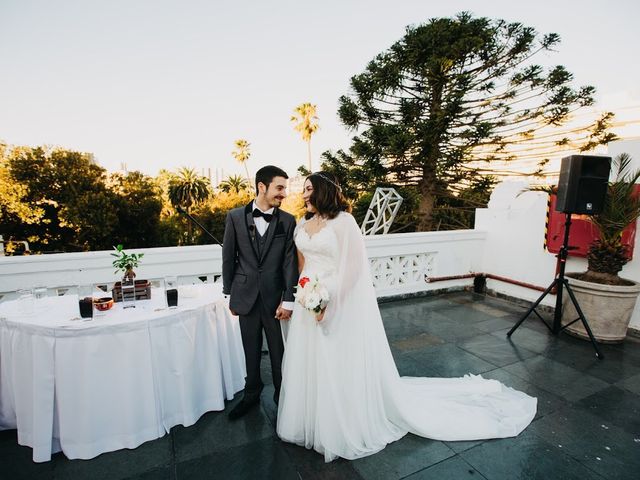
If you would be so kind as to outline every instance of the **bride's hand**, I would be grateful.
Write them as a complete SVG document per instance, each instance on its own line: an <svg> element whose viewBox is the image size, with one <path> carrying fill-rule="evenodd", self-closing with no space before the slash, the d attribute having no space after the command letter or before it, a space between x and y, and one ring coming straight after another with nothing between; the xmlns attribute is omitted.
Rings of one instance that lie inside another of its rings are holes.
<svg viewBox="0 0 640 480"><path fill-rule="evenodd" d="M316 314L316 318L317 322L321 322L323 320L325 312L326 309L324 309L320 312Z"/></svg>

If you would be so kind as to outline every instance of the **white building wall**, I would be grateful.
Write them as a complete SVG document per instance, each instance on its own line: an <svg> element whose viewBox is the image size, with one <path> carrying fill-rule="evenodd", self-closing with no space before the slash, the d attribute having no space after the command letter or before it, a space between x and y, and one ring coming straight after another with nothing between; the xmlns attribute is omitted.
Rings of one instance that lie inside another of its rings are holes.
<svg viewBox="0 0 640 480"><path fill-rule="evenodd" d="M554 279L556 267L556 257L544 249L545 224L548 195L540 192L525 192L529 182L503 182L497 186L486 209L477 209L475 229L486 232L487 237L483 250L482 268L484 272L499 275L546 288ZM538 298L542 292L493 280L487 280L487 287L499 293L532 301ZM640 140L613 142L609 147L609 155L614 156L627 151L633 158L633 169L640 168ZM622 269L621 276L636 281L640 281L640 235L637 235L634 250L635 258ZM585 258L569 257L566 272L581 272L587 270L587 262ZM637 303L632 317L630 327L640 331L640 302ZM542 304L551 306L555 305L555 296L549 295Z"/></svg>
<svg viewBox="0 0 640 480"><path fill-rule="evenodd" d="M425 283L425 276L448 276L466 274L477 270L485 237L484 233L471 230L462 231L397 234L365 238L374 276L374 282L379 296L406 294L429 290L473 285L471 278L434 283ZM110 266L113 259L109 251L9 257L0 257L0 293L9 299L19 289L47 286L53 295L58 287L73 289L76 285L115 281L121 276ZM156 279L169 275L180 276L182 282L200 281L197 277L206 276L208 281L212 281L222 273L221 249L218 245L135 249L131 251L144 254L140 267L136 269L137 278Z"/></svg>

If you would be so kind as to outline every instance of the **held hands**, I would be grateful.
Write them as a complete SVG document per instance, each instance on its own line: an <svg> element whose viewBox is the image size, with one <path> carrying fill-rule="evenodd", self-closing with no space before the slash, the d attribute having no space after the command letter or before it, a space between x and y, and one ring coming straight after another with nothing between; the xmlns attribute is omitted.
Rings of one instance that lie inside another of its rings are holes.
<svg viewBox="0 0 640 480"><path fill-rule="evenodd" d="M290 320L292 312L292 310L283 309L281 305L276 310L275 318L279 320Z"/></svg>
<svg viewBox="0 0 640 480"><path fill-rule="evenodd" d="M325 308L320 311L320 312L316 314L316 320L318 323L322 321L323 320L326 309L327 308Z"/></svg>

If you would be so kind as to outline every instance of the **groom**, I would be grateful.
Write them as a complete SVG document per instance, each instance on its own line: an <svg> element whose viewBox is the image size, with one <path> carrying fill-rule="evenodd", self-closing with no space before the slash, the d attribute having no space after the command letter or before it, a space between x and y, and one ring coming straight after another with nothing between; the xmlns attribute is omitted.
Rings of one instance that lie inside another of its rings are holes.
<svg viewBox="0 0 640 480"><path fill-rule="evenodd" d="M293 235L296 224L294 217L278 208L286 196L286 185L287 175L280 167L266 166L256 172L256 197L249 205L231 210L226 218L222 255L223 261L223 293L230 296L229 308L239 319L247 372L243 400L234 407L229 414L230 419L240 418L259 403L260 395L263 385L260 374L263 329L266 337L270 356L273 382L275 388L274 401L278 404L281 382L281 366L284 349L280 321L289 319L293 310L294 290L298 278L297 259Z"/></svg>

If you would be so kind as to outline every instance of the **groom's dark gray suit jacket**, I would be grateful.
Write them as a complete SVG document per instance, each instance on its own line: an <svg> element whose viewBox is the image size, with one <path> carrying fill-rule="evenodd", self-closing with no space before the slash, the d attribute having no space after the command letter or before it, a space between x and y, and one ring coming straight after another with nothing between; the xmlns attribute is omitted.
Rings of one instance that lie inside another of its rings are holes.
<svg viewBox="0 0 640 480"><path fill-rule="evenodd" d="M274 313L281 301L294 301L294 288L298 279L297 257L293 235L296 224L295 218L290 214L276 208L269 226L261 240L252 215L252 204L231 210L226 217L222 254L223 258L223 293L230 296L229 308L240 315L247 315L251 310L260 292L263 301L268 310Z"/></svg>

